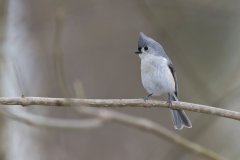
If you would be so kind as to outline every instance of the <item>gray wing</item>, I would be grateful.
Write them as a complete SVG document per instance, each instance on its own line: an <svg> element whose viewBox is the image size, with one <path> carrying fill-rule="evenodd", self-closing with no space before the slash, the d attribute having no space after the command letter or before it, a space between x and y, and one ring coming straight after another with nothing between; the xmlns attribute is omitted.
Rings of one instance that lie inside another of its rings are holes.
<svg viewBox="0 0 240 160"><path fill-rule="evenodd" d="M173 76L175 83L175 95L178 96L178 87L176 74L173 64L172 65L171 60L168 65L169 68Z"/></svg>

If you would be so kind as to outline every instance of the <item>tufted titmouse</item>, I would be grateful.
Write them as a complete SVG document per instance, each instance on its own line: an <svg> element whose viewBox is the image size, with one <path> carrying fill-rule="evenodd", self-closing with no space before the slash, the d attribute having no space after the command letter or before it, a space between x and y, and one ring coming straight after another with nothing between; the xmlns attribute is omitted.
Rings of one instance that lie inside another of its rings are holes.
<svg viewBox="0 0 240 160"><path fill-rule="evenodd" d="M138 50L134 53L138 54L141 60L141 78L143 86L149 94L143 98L146 102L151 95L155 96L168 95L168 102L170 105L172 101L178 101L177 94L178 90L175 70L171 61L160 44L151 38L145 35L144 33L140 32L138 43ZM176 129L181 129L184 127L191 128L192 124L183 110L177 109L170 109L175 130Z"/></svg>

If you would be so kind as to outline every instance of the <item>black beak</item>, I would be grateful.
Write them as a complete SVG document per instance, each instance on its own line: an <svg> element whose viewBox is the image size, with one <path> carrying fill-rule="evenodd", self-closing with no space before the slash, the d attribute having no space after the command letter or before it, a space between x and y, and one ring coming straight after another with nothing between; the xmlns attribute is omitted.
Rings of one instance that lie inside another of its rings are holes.
<svg viewBox="0 0 240 160"><path fill-rule="evenodd" d="M134 54L141 54L142 52L138 50L134 52L136 53Z"/></svg>

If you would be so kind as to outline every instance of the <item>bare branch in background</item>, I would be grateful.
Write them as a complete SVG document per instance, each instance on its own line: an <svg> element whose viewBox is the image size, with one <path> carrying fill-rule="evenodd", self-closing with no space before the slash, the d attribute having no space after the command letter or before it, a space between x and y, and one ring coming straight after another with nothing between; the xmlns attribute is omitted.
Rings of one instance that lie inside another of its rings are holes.
<svg viewBox="0 0 240 160"><path fill-rule="evenodd" d="M10 118L19 122L21 122L31 126L44 128L55 129L73 130L86 129L91 129L96 127L100 127L102 126L102 122L98 119L92 119L94 118L88 119L82 119L84 120L76 119L65 119L53 118L42 116L37 115L26 112L20 111L18 112L22 112L16 114L12 112L10 112L6 110L0 110L0 115L2 115L6 117L6 118Z"/></svg>
<svg viewBox="0 0 240 160"><path fill-rule="evenodd" d="M64 78L65 77L64 75L63 56L62 43L61 45L62 39L63 30L65 19L65 7L64 9L63 1L59 0L57 6L55 16L55 26L53 44L53 54L55 58L54 59L54 64L56 72L57 81L62 94L63 94L65 98L70 97L66 82Z"/></svg>
<svg viewBox="0 0 240 160"><path fill-rule="evenodd" d="M169 104L164 101L149 100L145 102L141 99L77 99L71 98L73 99L58 98L36 97L26 97L22 98L18 97L1 97L0 100L0 105L18 105L27 106L32 105L53 106L68 106L85 105L95 107L146 107L144 108L158 107L169 108L169 106ZM240 120L240 112L233 111L225 109L218 108L205 105L190 103L185 102L181 102L177 101L179 102L172 102L172 106L170 108L177 109L182 109L195 112L204 113L217 116L224 117L231 119Z"/></svg>
<svg viewBox="0 0 240 160"><path fill-rule="evenodd" d="M93 108L89 107L80 107L81 110L82 108L82 113L89 115L95 116L105 120L106 121L116 122L124 125L139 129L147 133L150 133L160 138L163 138L171 142L173 142L186 149L191 152L193 152L199 155L212 160L224 160L225 158L203 147L184 138L175 133L156 123L145 118L139 117L138 117L117 112L104 109Z"/></svg>

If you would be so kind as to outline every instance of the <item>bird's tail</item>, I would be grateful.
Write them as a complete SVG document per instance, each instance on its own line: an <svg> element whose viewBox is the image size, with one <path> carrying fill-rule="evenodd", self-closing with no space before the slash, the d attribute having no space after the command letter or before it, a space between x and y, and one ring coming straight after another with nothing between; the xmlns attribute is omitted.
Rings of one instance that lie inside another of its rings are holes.
<svg viewBox="0 0 240 160"><path fill-rule="evenodd" d="M184 127L188 128L192 128L192 126L191 122L184 111L185 110L177 109L170 109L171 113L174 126L174 128L179 130L183 128ZM174 96L171 98L175 101L179 101L178 100L176 96Z"/></svg>

